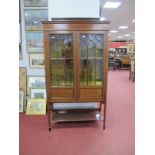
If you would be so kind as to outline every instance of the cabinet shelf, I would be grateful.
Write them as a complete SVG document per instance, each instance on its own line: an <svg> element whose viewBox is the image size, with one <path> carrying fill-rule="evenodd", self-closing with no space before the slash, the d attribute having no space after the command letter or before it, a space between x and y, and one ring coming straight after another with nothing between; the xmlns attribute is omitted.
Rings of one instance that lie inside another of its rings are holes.
<svg viewBox="0 0 155 155"><path fill-rule="evenodd" d="M73 60L73 58L50 58L50 60Z"/></svg>
<svg viewBox="0 0 155 155"><path fill-rule="evenodd" d="M81 57L80 60L102 60L104 58L102 57L91 57L85 58Z"/></svg>
<svg viewBox="0 0 155 155"><path fill-rule="evenodd" d="M101 114L98 110L94 111L58 111L54 112L53 119L53 121L58 122L73 122L88 121L92 121L103 120L103 116Z"/></svg>

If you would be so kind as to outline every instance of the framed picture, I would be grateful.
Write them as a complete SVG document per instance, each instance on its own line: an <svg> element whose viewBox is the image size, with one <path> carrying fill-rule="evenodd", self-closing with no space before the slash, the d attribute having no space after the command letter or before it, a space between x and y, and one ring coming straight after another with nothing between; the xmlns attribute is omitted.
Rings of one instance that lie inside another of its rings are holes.
<svg viewBox="0 0 155 155"><path fill-rule="evenodd" d="M48 0L24 0L24 6L27 7L34 7L32 6L38 7L42 6L47 7L48 5Z"/></svg>
<svg viewBox="0 0 155 155"><path fill-rule="evenodd" d="M27 87L27 91L29 95L29 93L31 88L37 88L37 89L41 88L45 88L45 77L43 76L35 77L37 76L30 76L29 75L28 80L27 84L28 82Z"/></svg>
<svg viewBox="0 0 155 155"><path fill-rule="evenodd" d="M46 89L37 89L31 88L30 91L30 98L36 99L40 99L43 98L41 99L46 98Z"/></svg>
<svg viewBox="0 0 155 155"><path fill-rule="evenodd" d="M23 112L24 110L24 91L20 90L19 93L19 112Z"/></svg>
<svg viewBox="0 0 155 155"><path fill-rule="evenodd" d="M27 77L26 79L27 75L27 72L26 67L19 67L19 89L24 91L24 95L26 95L27 92L26 91L27 87L26 89ZM24 99L24 105L23 108L25 112L26 109L26 102Z"/></svg>
<svg viewBox="0 0 155 155"><path fill-rule="evenodd" d="M19 88L23 90L26 95L26 80L27 82L26 75L27 77L26 67L19 67Z"/></svg>
<svg viewBox="0 0 155 155"><path fill-rule="evenodd" d="M33 68L44 68L44 54L38 54L34 53L36 54L31 54L29 55L30 67Z"/></svg>
<svg viewBox="0 0 155 155"><path fill-rule="evenodd" d="M30 32L31 31L28 32L27 30L26 35L26 44L27 52L42 52L44 51L43 38L43 32L32 31Z"/></svg>
<svg viewBox="0 0 155 155"><path fill-rule="evenodd" d="M22 50L22 46L23 45L19 44L19 60L22 60L23 59Z"/></svg>
<svg viewBox="0 0 155 155"><path fill-rule="evenodd" d="M25 9L24 13L25 19L25 29L28 30L42 30L42 21L47 21L48 19L48 10L46 9Z"/></svg>
<svg viewBox="0 0 155 155"><path fill-rule="evenodd" d="M127 53L130 54L134 53L135 49L134 51L134 46L136 45L132 44L128 44L127 49Z"/></svg>
<svg viewBox="0 0 155 155"><path fill-rule="evenodd" d="M46 115L46 99L28 99L27 103L27 107L26 114L29 115Z"/></svg>

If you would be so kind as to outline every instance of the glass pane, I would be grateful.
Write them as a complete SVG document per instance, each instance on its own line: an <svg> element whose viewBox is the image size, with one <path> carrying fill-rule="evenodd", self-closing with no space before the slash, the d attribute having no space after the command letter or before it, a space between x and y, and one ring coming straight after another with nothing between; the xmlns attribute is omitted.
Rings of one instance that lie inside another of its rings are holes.
<svg viewBox="0 0 155 155"><path fill-rule="evenodd" d="M51 72L51 86L73 86L73 38L72 34L50 34L49 37L49 46L50 58L51 68L50 66Z"/></svg>
<svg viewBox="0 0 155 155"><path fill-rule="evenodd" d="M103 34L81 34L80 37L80 85L87 85L85 86L96 85L101 86L102 84L102 71L103 51Z"/></svg>

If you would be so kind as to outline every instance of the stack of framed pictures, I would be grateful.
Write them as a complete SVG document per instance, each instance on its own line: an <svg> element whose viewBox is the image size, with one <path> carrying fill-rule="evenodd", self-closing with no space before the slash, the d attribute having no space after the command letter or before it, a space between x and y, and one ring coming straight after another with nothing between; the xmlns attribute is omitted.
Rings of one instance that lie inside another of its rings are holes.
<svg viewBox="0 0 155 155"><path fill-rule="evenodd" d="M29 67L35 69L44 69L44 56L43 52L44 52L43 38L43 34L42 21L47 21L48 19L48 0L24 0L24 14L25 26L26 46L26 51L28 52L29 56ZM45 77L36 75L37 76L28 76L27 81L27 96L28 94L29 98L27 101L27 107L26 114L30 115L37 114L46 114L46 96L45 81Z"/></svg>
<svg viewBox="0 0 155 155"><path fill-rule="evenodd" d="M29 60L30 68L40 68L40 69L44 68L44 58L43 53L44 49L43 42L43 38L42 23L40 22L45 21L49 20L48 19L48 0L24 0L24 10L25 26L26 44L26 49L29 54Z"/></svg>
<svg viewBox="0 0 155 155"><path fill-rule="evenodd" d="M26 114L29 115L34 115L32 114L36 115L41 114L41 115L46 114L46 96L45 81L45 77L41 76L40 77L34 76L30 76L28 77L27 86L27 90L29 97L28 101L27 102L27 107Z"/></svg>

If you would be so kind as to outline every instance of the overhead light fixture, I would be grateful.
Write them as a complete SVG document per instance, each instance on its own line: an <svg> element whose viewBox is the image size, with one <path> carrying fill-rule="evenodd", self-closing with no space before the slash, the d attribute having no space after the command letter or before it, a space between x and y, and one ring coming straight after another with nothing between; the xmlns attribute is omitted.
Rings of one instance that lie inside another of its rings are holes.
<svg viewBox="0 0 155 155"><path fill-rule="evenodd" d="M127 26L119 26L119 29L127 29L129 27Z"/></svg>
<svg viewBox="0 0 155 155"><path fill-rule="evenodd" d="M120 39L124 37L121 36L117 36L117 38L121 38Z"/></svg>
<svg viewBox="0 0 155 155"><path fill-rule="evenodd" d="M130 35L131 34L126 34L123 36L129 37Z"/></svg>
<svg viewBox="0 0 155 155"><path fill-rule="evenodd" d="M135 20L131 21L134 23L135 23Z"/></svg>
<svg viewBox="0 0 155 155"><path fill-rule="evenodd" d="M121 4L121 2L107 2L104 4L104 8L116 8L120 6Z"/></svg>
<svg viewBox="0 0 155 155"><path fill-rule="evenodd" d="M113 30L111 30L110 33L117 33L119 31Z"/></svg>
<svg viewBox="0 0 155 155"><path fill-rule="evenodd" d="M104 17L100 17L100 21L103 21L107 18Z"/></svg>

